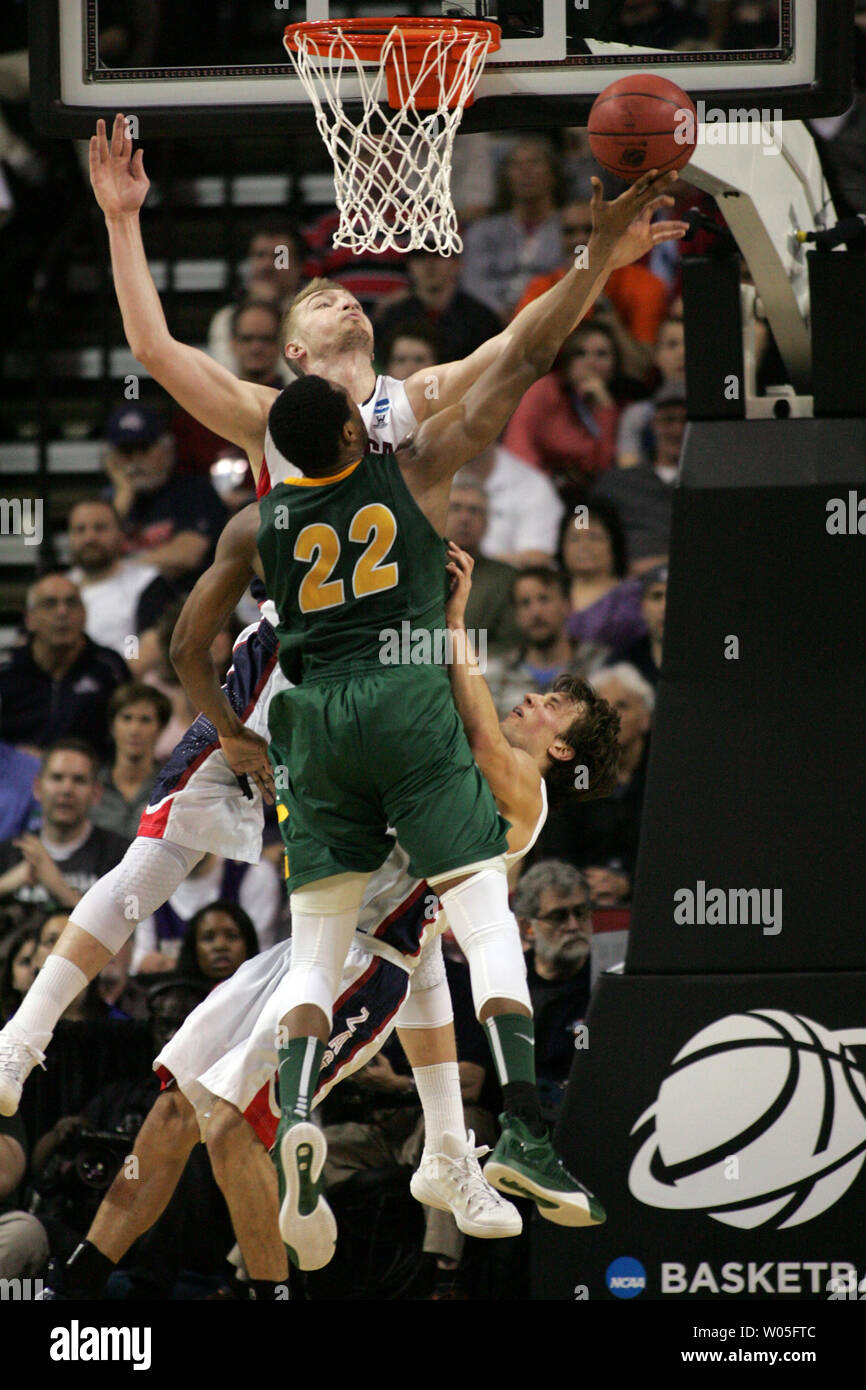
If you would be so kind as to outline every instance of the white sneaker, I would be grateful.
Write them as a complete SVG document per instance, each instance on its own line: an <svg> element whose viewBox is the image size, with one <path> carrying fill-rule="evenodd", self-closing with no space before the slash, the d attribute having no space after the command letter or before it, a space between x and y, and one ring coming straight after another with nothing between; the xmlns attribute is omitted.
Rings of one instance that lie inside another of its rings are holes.
<svg viewBox="0 0 866 1390"><path fill-rule="evenodd" d="M518 1236L522 1229L522 1219L515 1206L506 1200L486 1181L477 1159L490 1151L486 1146L476 1148L474 1134L471 1130L466 1141L453 1134L443 1134L442 1152L424 1155L418 1169L411 1178L410 1189L414 1198L427 1206L452 1213L459 1228L464 1234L480 1238L497 1238Z"/></svg>
<svg viewBox="0 0 866 1390"><path fill-rule="evenodd" d="M0 1115L8 1117L17 1113L24 1083L35 1065L44 1066L44 1054L28 1043L15 1030L13 1022L0 1031Z"/></svg>
<svg viewBox="0 0 866 1390"><path fill-rule="evenodd" d="M300 1270L314 1270L324 1267L332 1258L336 1247L337 1231L336 1220L322 1193L321 1175L327 1155L327 1144L321 1129L312 1123L300 1122L292 1125L284 1134L278 1145L278 1175L281 1179L280 1194L279 1231L293 1262Z"/></svg>

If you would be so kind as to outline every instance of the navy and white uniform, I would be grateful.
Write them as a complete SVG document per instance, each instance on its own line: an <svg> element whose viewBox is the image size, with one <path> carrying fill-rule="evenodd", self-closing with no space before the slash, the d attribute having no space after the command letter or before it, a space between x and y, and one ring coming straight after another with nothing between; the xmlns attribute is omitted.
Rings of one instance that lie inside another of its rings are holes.
<svg viewBox="0 0 866 1390"><path fill-rule="evenodd" d="M423 957L440 949L438 939L447 927L447 916L427 883L407 875L408 858L396 843L392 853L368 883L334 1008L332 1028L313 1101L314 1107L340 1082L364 1065L378 1052L399 1021L399 1013L411 987L411 976ZM242 1112L267 1148L273 1145L280 1114L274 1088L277 1065L277 1031L284 1008L275 992L292 963L290 941L249 960L192 1012L153 1064L166 1082L171 1076L195 1108L203 1138L215 1100L222 1097ZM549 813L545 785L542 780L542 811L524 848L506 854L507 863L515 862L530 852Z"/></svg>

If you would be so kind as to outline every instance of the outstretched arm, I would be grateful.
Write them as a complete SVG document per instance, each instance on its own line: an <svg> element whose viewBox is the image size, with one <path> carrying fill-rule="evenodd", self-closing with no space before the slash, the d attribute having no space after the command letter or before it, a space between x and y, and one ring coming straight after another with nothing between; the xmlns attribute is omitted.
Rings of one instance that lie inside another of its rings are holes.
<svg viewBox="0 0 866 1390"><path fill-rule="evenodd" d="M465 608L471 587L472 557L453 543L449 544L447 569L452 581L452 590L446 606L446 624L452 635L452 658L448 667L454 700L474 758L490 786L499 809L514 824L527 820L534 822L540 812L540 776L536 765L526 753L511 746L504 736L490 690L478 664L472 642L465 627Z"/></svg>
<svg viewBox="0 0 866 1390"><path fill-rule="evenodd" d="M269 801L273 801L274 785L265 740L245 727L225 696L210 654L210 647L230 616L255 574L262 575L256 540L258 524L258 505L252 504L241 511L227 525L220 536L213 563L197 582L185 603L172 635L170 657L189 700L215 725L226 760L238 776L252 778Z"/></svg>
<svg viewBox="0 0 866 1390"><path fill-rule="evenodd" d="M659 243L684 236L688 225L680 221L651 222L657 209L674 204L662 191L677 177L674 173L656 176L652 170L612 203L603 201L601 180L594 179L592 205L593 231L587 247L589 268L573 267L558 284L526 306L501 333L487 341L465 359L418 372L407 380L404 387L419 422L457 403L488 367L510 346L528 344L555 319L561 343L579 323L602 290L610 271L640 259ZM431 400L430 379L435 378L437 392ZM569 306L564 318L558 313L563 303Z"/></svg>
<svg viewBox="0 0 866 1390"><path fill-rule="evenodd" d="M207 427L245 450L256 477L260 468L268 413L277 390L242 381L204 353L172 338L147 262L141 232L139 213L149 188L141 148L133 155L124 116L117 114L109 145L104 121L100 120L90 143L90 178L96 199L106 217L115 287L128 345L136 358L182 407Z"/></svg>

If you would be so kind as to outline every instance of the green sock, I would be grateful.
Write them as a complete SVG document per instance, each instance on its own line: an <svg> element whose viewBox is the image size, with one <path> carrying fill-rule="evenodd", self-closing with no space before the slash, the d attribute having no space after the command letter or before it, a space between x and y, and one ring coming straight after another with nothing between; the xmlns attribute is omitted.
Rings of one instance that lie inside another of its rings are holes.
<svg viewBox="0 0 866 1390"><path fill-rule="evenodd" d="M286 1047L278 1049L278 1058L280 1106L284 1117L291 1117L295 1120L308 1120L325 1046L315 1036L292 1038Z"/></svg>
<svg viewBox="0 0 866 1390"><path fill-rule="evenodd" d="M505 1113L508 1117L520 1119L534 1137L539 1138L546 1133L536 1087L533 1020L522 1015L509 1014L492 1017L484 1022L498 1078L502 1090Z"/></svg>
<svg viewBox="0 0 866 1390"><path fill-rule="evenodd" d="M502 1014L486 1019L485 1025L498 1079L503 1089L508 1083L521 1082L535 1085L535 1047L533 1018L518 1014Z"/></svg>

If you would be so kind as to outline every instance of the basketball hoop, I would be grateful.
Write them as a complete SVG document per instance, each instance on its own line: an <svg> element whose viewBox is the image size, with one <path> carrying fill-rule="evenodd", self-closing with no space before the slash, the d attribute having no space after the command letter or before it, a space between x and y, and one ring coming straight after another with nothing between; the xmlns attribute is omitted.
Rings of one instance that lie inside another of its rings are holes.
<svg viewBox="0 0 866 1390"><path fill-rule="evenodd" d="M488 53L500 48L500 27L487 21L400 18L315 21L290 25L285 29L284 44L313 105L317 126L333 160L339 224L333 244L355 252L429 250L446 256L463 250L450 190L453 143L465 106L470 105ZM363 112L355 122L348 116L345 105L344 78L357 80Z"/></svg>

